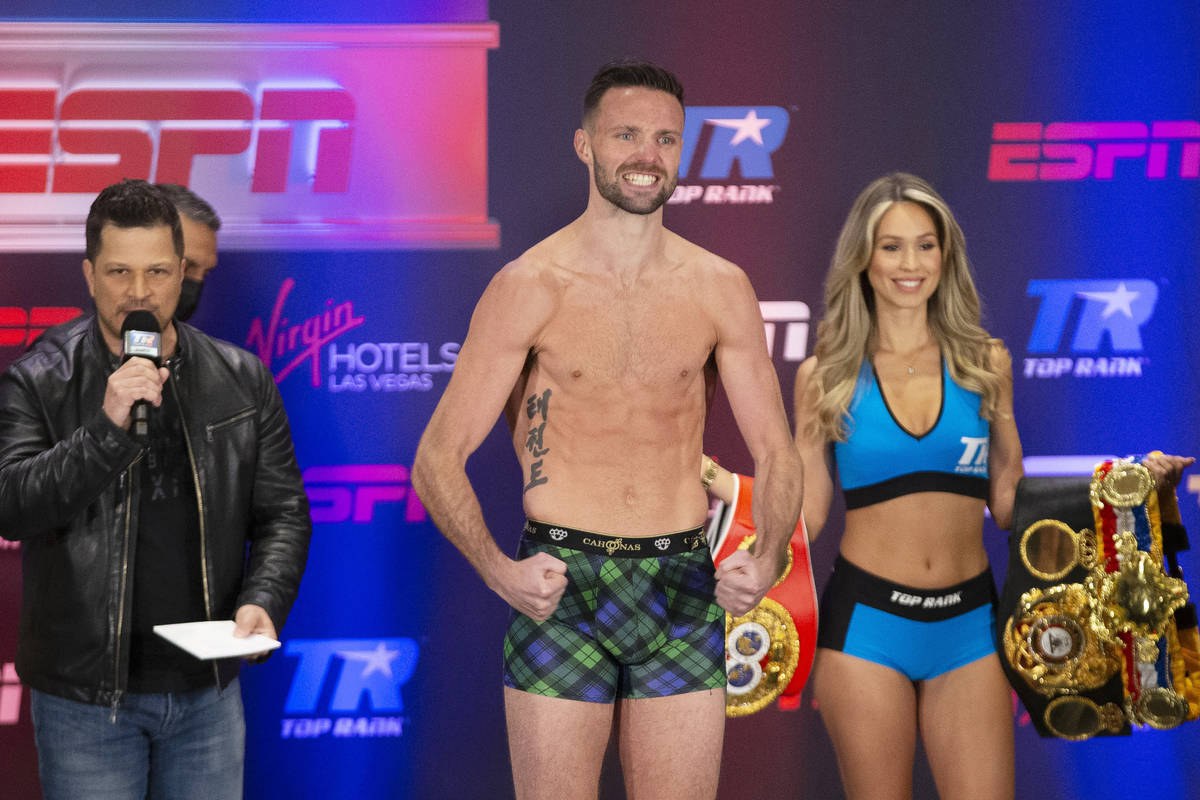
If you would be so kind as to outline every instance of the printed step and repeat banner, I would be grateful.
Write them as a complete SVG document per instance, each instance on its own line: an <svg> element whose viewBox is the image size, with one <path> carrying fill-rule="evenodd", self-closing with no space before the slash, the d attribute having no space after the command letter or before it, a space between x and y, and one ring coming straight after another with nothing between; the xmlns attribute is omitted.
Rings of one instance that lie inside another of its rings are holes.
<svg viewBox="0 0 1200 800"><path fill-rule="evenodd" d="M286 403L315 524L309 566L279 652L242 672L248 719L246 797L511 798L500 681L500 645L508 610L434 528L408 480L417 440L451 374L476 299L499 267L583 211L587 174L570 147L588 80L610 58L642 56L675 70L685 85L686 122L679 184L664 213L667 227L744 267L759 296L766 339L790 410L796 366L813 351L825 270L850 202L871 179L898 169L925 176L944 195L964 227L988 326L1012 351L1016 413L1029 474L1085 474L1102 457L1154 450L1200 452L1200 348L1190 312L1200 294L1200 12L1148 6L1095 13L1095 4L987 11L934 2L918 13L889 4L753 3L527 3L474 0L399 4L266 2L256 12L231 1L199 13L179 2L136 20L118 0L96 0L85 22L61 0L18 7L0 20L0 368L12 362L41 331L91 308L80 268L85 212L98 189L124 176L187 184L214 205L222 218L219 265L206 282L195 325L255 352L272 370ZM1015 700L1018 797L1184 797L1200 779L1200 727L1078 743L1040 740ZM796 712L766 711L728 723L720 797L841 796L833 751L808 691ZM20 548L5 541L0 548L0 768L7 798L39 797L27 694L13 670L20 591ZM467 466L494 535L510 553L521 535L521 477L506 432L498 426ZM706 429L706 450L741 472L754 468L721 394ZM841 500L812 554L820 589L837 550ZM1180 487L1185 524L1200 531L1200 469ZM984 532L998 580L1003 580L1007 536L987 521ZM601 796L623 797L619 770L609 758ZM925 764L917 766L915 797L936 796ZM1200 559L1186 552L1180 562L1196 587Z"/></svg>

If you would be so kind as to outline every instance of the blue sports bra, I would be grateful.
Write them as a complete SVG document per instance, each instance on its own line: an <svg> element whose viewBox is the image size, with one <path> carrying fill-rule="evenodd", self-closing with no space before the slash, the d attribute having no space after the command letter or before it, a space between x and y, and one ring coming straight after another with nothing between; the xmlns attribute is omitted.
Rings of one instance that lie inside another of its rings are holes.
<svg viewBox="0 0 1200 800"><path fill-rule="evenodd" d="M864 361L845 420L848 441L835 443L834 452L847 509L859 508L908 494L928 491L945 492L988 499L988 454L990 431L989 423L979 415L980 395L964 389L953 381L942 358L942 402L937 419L928 433L918 436L905 429L895 418L881 390L877 374L869 360Z"/></svg>

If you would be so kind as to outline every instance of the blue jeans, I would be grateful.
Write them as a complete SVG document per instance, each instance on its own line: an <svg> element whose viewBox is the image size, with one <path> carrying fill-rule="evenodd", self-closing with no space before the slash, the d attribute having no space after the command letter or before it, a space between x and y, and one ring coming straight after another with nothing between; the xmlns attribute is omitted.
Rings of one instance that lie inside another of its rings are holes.
<svg viewBox="0 0 1200 800"><path fill-rule="evenodd" d="M215 687L181 693L124 695L113 722L111 707L86 704L33 690L31 694L31 711L38 754L40 777L45 800L228 800L242 799L245 730L240 685L236 678L220 695Z"/></svg>

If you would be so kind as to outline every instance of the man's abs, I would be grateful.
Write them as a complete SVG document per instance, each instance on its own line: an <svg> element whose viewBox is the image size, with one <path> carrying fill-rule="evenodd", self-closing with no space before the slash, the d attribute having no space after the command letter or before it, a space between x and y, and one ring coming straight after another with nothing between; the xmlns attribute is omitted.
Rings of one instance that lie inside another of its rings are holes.
<svg viewBox="0 0 1200 800"><path fill-rule="evenodd" d="M529 517L613 535L651 535L703 525L707 499L696 475L695 464L699 461L703 415L703 406L675 415L625 413L600 406L572 408L570 401L555 406L552 391L548 420L526 419L514 429L513 441L522 469L523 508Z"/></svg>

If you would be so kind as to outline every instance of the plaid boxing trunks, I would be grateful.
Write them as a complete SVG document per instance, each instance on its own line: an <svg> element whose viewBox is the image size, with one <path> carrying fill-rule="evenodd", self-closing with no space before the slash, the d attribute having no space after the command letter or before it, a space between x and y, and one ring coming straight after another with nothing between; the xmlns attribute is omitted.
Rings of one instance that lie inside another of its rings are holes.
<svg viewBox="0 0 1200 800"><path fill-rule="evenodd" d="M701 528L653 537L616 537L528 521L518 552L519 560L543 551L567 563L568 584L553 615L541 623L513 610L504 644L504 685L534 694L592 702L611 703L617 698L654 698L725 687L724 646L724 611L714 602L715 569Z"/></svg>

